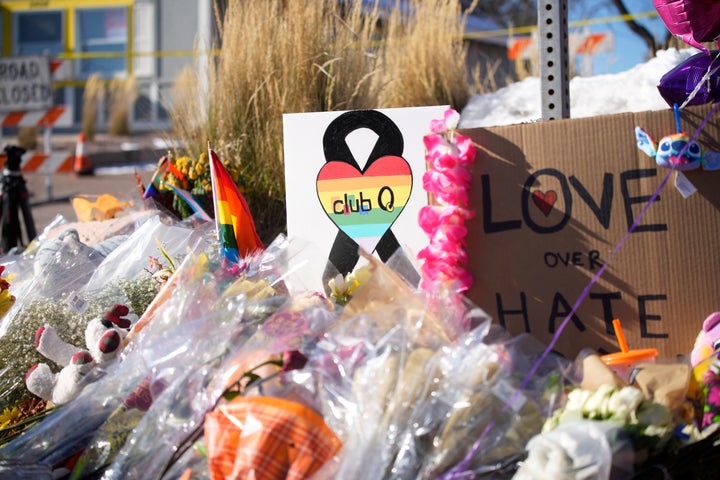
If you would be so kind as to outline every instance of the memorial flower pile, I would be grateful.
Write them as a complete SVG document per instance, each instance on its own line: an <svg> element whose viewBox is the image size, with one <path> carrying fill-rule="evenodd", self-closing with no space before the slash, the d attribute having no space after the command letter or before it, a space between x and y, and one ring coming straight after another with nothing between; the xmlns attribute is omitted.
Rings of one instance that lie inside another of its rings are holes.
<svg viewBox="0 0 720 480"><path fill-rule="evenodd" d="M109 252L67 239L55 244L58 254L23 258L6 269L41 262L37 278L32 267L23 269L26 280L12 286L23 292L3 317L0 353L11 361L0 370L0 469L35 478L309 478L450 479L473 478L582 478L625 478L665 459L675 459L690 446L713 440L715 410L708 411L701 429L703 406L690 403L691 370L680 363L643 365L630 377L620 377L593 354L575 362L549 350L529 334L512 335L461 295L473 282L466 269L469 167L476 158L472 141L456 132L457 112L449 110L425 138L428 170L423 183L435 200L421 211L419 221L431 241L421 255L422 282L419 286L374 256L361 251L364 263L348 275L331 278L327 294L306 288L304 267L291 266L297 244L281 234L270 244L229 261L212 222L200 219L189 222L156 211L133 226ZM36 330L48 323L69 343L80 347L87 324L108 306L122 303L129 325L116 357L84 373L76 396L60 406L31 397L23 382L28 360L36 351ZM694 401L715 406L715 385L708 376L706 391L697 388ZM594 370L584 359L595 359L602 368ZM195 180L205 173L193 167ZM66 282L47 283L47 276Z"/></svg>

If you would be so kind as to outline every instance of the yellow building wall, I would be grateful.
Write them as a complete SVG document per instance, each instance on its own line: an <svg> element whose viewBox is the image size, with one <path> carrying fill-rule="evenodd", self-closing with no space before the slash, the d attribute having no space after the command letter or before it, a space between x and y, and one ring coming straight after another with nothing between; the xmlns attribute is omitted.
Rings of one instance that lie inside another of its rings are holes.
<svg viewBox="0 0 720 480"><path fill-rule="evenodd" d="M133 39L132 10L134 0L16 0L14 1L0 1L0 11L2 15L2 56L10 56L12 52L12 16L13 12L26 11L64 10L66 22L65 27L65 54L71 54L75 49L75 11L80 9L93 8L127 7L128 38ZM132 50L132 41L128 41L128 49Z"/></svg>

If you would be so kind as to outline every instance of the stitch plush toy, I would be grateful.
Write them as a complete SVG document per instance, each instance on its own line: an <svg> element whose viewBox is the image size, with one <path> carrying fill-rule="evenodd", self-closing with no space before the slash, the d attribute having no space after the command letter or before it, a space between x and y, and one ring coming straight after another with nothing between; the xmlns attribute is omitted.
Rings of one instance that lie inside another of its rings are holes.
<svg viewBox="0 0 720 480"><path fill-rule="evenodd" d="M703 151L698 143L691 139L687 133L681 132L665 136L656 144L647 132L640 127L635 127L637 147L650 157L655 159L658 166L684 171L696 169L701 167L705 170L720 170L720 153L711 151Z"/></svg>
<svg viewBox="0 0 720 480"><path fill-rule="evenodd" d="M93 367L114 359L122 347L122 342L132 323L126 318L122 318L130 312L127 306L116 304L104 313L102 317L92 319L88 324L85 331L86 351L61 340L53 327L46 325L38 329L35 339L38 352L63 368L57 373L53 373L50 367L44 363L37 364L30 368L25 379L28 390L39 397L59 405L73 400L81 391L81 380Z"/></svg>

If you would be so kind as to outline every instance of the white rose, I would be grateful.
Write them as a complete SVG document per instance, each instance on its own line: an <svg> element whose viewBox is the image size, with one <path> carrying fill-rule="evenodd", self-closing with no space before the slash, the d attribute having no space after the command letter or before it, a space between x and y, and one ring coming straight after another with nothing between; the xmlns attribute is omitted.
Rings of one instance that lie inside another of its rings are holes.
<svg viewBox="0 0 720 480"><path fill-rule="evenodd" d="M585 403L583 409L583 413L593 419L608 417L608 403L611 396L615 390L614 386L606 384L603 384L594 392L592 394Z"/></svg>
<svg viewBox="0 0 720 480"><path fill-rule="evenodd" d="M634 418L634 414L639 406L645 399L644 394L637 388L631 386L627 386L613 393L608 403L610 418L626 423L630 423L631 419Z"/></svg>
<svg viewBox="0 0 720 480"><path fill-rule="evenodd" d="M559 480L570 480L574 477L566 472L572 471L572 460L567 454L562 445L550 438L543 436L535 436L528 446L528 457L521 463L519 468L513 477L513 480L536 480L546 478L551 478Z"/></svg>
<svg viewBox="0 0 720 480"><path fill-rule="evenodd" d="M567 401L565 405L564 410L569 411L583 411L584 405L589 398L593 393L590 391L577 388L573 390L568 394Z"/></svg>

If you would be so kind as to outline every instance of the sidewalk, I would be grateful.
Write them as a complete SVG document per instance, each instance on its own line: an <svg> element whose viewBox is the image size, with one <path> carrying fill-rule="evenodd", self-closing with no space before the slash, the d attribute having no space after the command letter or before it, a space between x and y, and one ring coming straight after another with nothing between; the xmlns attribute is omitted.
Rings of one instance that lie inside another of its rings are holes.
<svg viewBox="0 0 720 480"><path fill-rule="evenodd" d="M71 198L77 195L82 195L92 197L107 193L115 196L124 201L134 201L139 200L140 196L134 171L129 167L119 172L100 173L95 175L77 176L70 174L55 174L50 179L51 183L50 198L48 198L48 179L46 175L30 174L24 175L31 198L32 212L38 234L59 215L63 216L67 222L77 222L77 217L72 207ZM143 185L147 185L151 179L153 171L148 169L140 170L139 167L137 171Z"/></svg>
<svg viewBox="0 0 720 480"><path fill-rule="evenodd" d="M159 133L145 133L122 136L99 133L91 141L85 140L85 151L95 172L90 175L80 175L65 173L57 173L50 175L39 173L23 173L31 196L32 214L38 234L55 219L57 215L62 215L69 223L77 220L70 201L73 196L80 195L96 196L107 192L123 200L139 199L136 172L144 186L148 184L160 157L173 147L173 141ZM79 133L53 133L51 139L51 152L75 154ZM5 135L3 139L4 145L18 141L16 136ZM43 139L40 135L37 151L43 151Z"/></svg>
<svg viewBox="0 0 720 480"><path fill-rule="evenodd" d="M94 167L125 165L132 165L146 163L156 164L159 158L179 142L171 139L168 133L142 133L123 136L99 133L91 140L85 140L85 152ZM74 153L77 145L79 134L52 134L51 141L52 152L70 152ZM42 149L42 138L37 149Z"/></svg>

